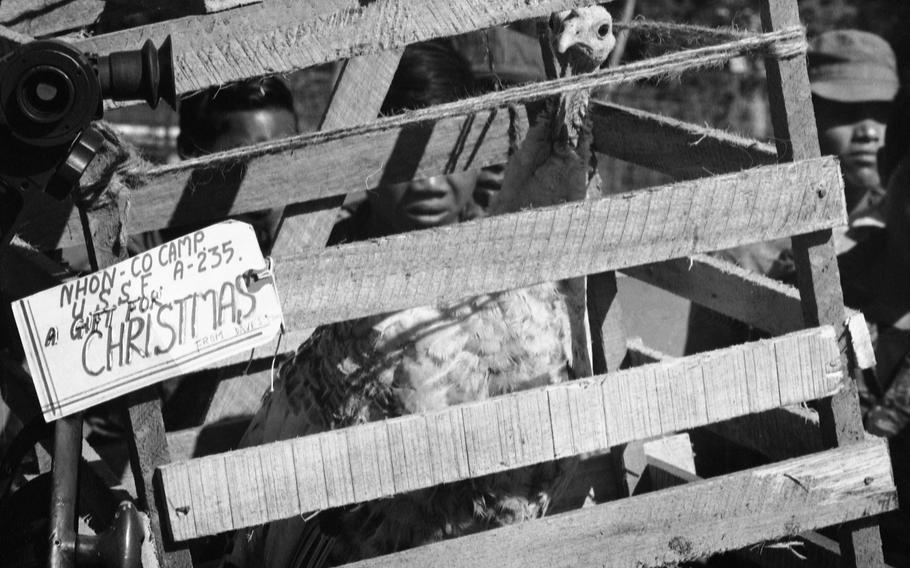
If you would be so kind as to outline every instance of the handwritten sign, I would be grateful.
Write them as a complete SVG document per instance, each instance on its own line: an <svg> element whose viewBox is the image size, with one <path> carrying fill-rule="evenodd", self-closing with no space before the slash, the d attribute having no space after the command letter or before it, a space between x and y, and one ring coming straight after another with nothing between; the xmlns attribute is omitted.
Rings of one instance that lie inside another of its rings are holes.
<svg viewBox="0 0 910 568"><path fill-rule="evenodd" d="M252 226L229 220L185 236L100 271L15 302L13 309L45 420L50 421L166 379L205 367L215 361L264 344L276 336L282 324L280 304L270 269L261 252Z"/></svg>

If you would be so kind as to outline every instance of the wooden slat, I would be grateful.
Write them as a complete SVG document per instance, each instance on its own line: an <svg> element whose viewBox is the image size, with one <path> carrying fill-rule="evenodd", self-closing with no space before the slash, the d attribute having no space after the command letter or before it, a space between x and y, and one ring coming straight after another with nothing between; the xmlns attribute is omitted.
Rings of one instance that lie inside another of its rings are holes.
<svg viewBox="0 0 910 568"><path fill-rule="evenodd" d="M251 147L143 172L131 196L130 222L131 232L142 232L199 221L216 220L228 215L345 195L348 191L374 188L380 179L392 182L506 162L509 148L509 113L502 109L470 116L454 116L431 123L429 136L416 136L415 124L383 132L369 127L352 132L301 135L281 142ZM655 138L661 142L662 155L689 157L680 162L685 167L704 156L692 153L703 147L711 149L713 173L727 173L772 161L773 151L756 141L743 141L717 130L681 122L629 108L594 102L591 107L595 133L594 148L599 153L618 156L683 178L709 175L705 170L682 171L665 160L652 159ZM19 230L26 241L41 248L57 248L82 243L82 234L77 214L66 205L44 196L35 196L27 203L21 217L28 220ZM217 173L233 159L245 163L245 172L238 189L235 176L222 176ZM526 129L527 118L523 109L517 110L518 130ZM628 147L653 149L637 157L626 153ZM323 211L329 206L316 202L308 208ZM385 167L389 164L402 163L402 158L413 167ZM613 123L627 124L629 130L619 131ZM470 123L466 138L462 131Z"/></svg>
<svg viewBox="0 0 910 568"><path fill-rule="evenodd" d="M262 75L286 72L328 62L400 47L419 41L460 34L517 20L547 15L552 12L592 4L592 0L488 0L482 3L441 0L376 0L369 2L349 0L320 0L305 2L294 0L278 0L206 16L192 16L102 35L75 42L83 50L102 54L125 49L137 49L147 37L159 43L169 34L173 36L177 93L186 93Z"/></svg>
<svg viewBox="0 0 910 568"><path fill-rule="evenodd" d="M821 451L826 447L822 442L817 411L799 406L789 406L747 415L710 424L706 428L724 438L773 460L782 460ZM749 365L749 373L756 378L764 376L761 370L774 363L768 358L769 352L767 348L757 348L741 361L731 361L729 368L722 364L705 373L706 388L717 396L724 397L724 393L737 394L727 401L731 408L737 408L737 401L750 400L760 396L774 406L780 398L773 395L773 380L758 380L756 385L744 385L745 392L736 390L737 386L725 386L732 372L743 372L742 365ZM628 341L631 366L640 366L673 358L644 345L639 338Z"/></svg>
<svg viewBox="0 0 910 568"><path fill-rule="evenodd" d="M841 522L896 509L896 492L890 474L890 461L885 440L866 441L852 449L839 449L589 508L541 520L421 547L349 565L353 568L412 567L432 565L444 557L448 566L500 566L505 568L529 566L568 567L593 565L611 567L671 565Z"/></svg>
<svg viewBox="0 0 910 568"><path fill-rule="evenodd" d="M369 122L378 116L388 90L399 64L403 49L390 49L373 54L350 59L345 62L332 94L332 99L320 124L320 130L330 130L352 126Z"/></svg>
<svg viewBox="0 0 910 568"><path fill-rule="evenodd" d="M20 32L34 36L56 36L64 34L78 35L102 28L108 31L129 26L131 21L156 21L184 16L218 12L249 4L258 3L263 0L69 0L62 2L58 0L4 0L0 5L0 22Z"/></svg>
<svg viewBox="0 0 910 568"><path fill-rule="evenodd" d="M791 332L804 327L798 289L739 267L726 261L705 255L697 255L692 257L672 260L660 263L624 269L623 272L638 279L695 302L712 310L775 335ZM847 336L854 361L859 369L875 369L874 351L865 318L857 311L847 308Z"/></svg>
<svg viewBox="0 0 910 568"><path fill-rule="evenodd" d="M608 155L673 176L678 179L694 179L777 163L777 155L773 147L759 141L746 139L717 129L683 122L670 118L611 103L592 101L591 113L594 123L594 144L598 152Z"/></svg>
<svg viewBox="0 0 910 568"><path fill-rule="evenodd" d="M638 279L693 301L732 318L749 324L774 335L790 332L804 327L800 304L799 292L795 288L736 266L728 262L704 255L687 258L676 259L658 264L628 268L622 271Z"/></svg>
<svg viewBox="0 0 910 568"><path fill-rule="evenodd" d="M771 568L805 568L809 566L816 568L834 568L840 566L840 549L837 542L813 531L794 535L787 535L778 542L769 542L751 546L736 551L736 556L761 566L767 566ZM695 474L695 468L681 467L677 460L667 458L672 456L649 454L646 459L651 482L651 490L662 489L703 480Z"/></svg>
<svg viewBox="0 0 910 568"><path fill-rule="evenodd" d="M695 182L683 182L665 187L483 219L479 221L313 251L288 259L277 259L277 276L287 282L295 282L295 293L283 297L283 310L288 327L297 329L438 302L453 301L463 297L610 270L836 225L844 221L842 192L817 193L818 184L840 187L841 179L836 162L827 158L785 166L771 166ZM445 278L444 274L464 274L464 278Z"/></svg>
<svg viewBox="0 0 910 568"><path fill-rule="evenodd" d="M715 368L726 368L747 357L755 348L768 348L769 352L824 353L820 358L803 357L771 361L772 388L799 393L811 393L820 379L831 387L820 395L829 395L839 386L840 370L830 368L841 364L832 328L819 328L754 344L749 344L617 373L509 395L486 401L458 406L427 415L414 415L164 466L159 469L176 539L185 539L243 527L251 504L270 503L281 497L268 492L296 481L300 502L294 514L356 502L358 494L375 498L550 460L558 457L603 450L634 440L707 424L712 418L705 410L708 403L704 384L692 379ZM270 484L260 483L260 475L246 475L242 482L232 479L231 486L206 488L213 500L211 504L191 493L204 482L214 484L227 462L248 464L257 461L240 455L256 455L261 463L274 463L265 454L285 451L285 446L294 448L294 468L273 472ZM756 379L747 366L744 374L730 377L719 389L736 389ZM773 408L769 399L750 399L748 405L735 411L753 413ZM647 381L647 376L663 378L652 383L653 396L623 396ZM454 439L440 442L440 423L443 431L463 429ZM266 513L271 521L287 515L287 508ZM716 409L711 416L731 417L733 410ZM192 508L193 523L187 522L186 506ZM649 417L671 417L654 423ZM371 439L374 444L368 451L363 444ZM716 404L723 404L724 397L716 397ZM372 457L376 466L365 463ZM688 402L677 406L675 399Z"/></svg>
<svg viewBox="0 0 910 568"><path fill-rule="evenodd" d="M165 568L182 568L191 567L192 563L189 551L185 549L174 549L163 538L162 516L160 510L153 479L158 466L168 463L170 458L161 410L161 401L156 390L152 388L146 388L120 400L123 404L131 469L139 504L149 517L158 562Z"/></svg>

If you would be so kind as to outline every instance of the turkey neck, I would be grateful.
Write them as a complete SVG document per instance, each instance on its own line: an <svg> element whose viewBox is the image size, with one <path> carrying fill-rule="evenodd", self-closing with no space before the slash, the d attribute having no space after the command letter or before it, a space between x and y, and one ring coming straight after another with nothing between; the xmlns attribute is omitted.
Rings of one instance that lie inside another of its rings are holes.
<svg viewBox="0 0 910 568"><path fill-rule="evenodd" d="M587 164L590 158L590 148L592 140L591 131L591 122L589 118L588 108L590 97L590 91L582 90L565 94L555 98L551 103L554 107L553 118L553 148L556 153L572 152Z"/></svg>

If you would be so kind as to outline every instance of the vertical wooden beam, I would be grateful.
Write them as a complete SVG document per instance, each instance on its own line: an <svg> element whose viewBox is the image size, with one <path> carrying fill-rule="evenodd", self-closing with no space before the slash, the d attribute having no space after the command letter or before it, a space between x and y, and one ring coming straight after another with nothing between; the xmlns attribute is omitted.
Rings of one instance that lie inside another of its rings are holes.
<svg viewBox="0 0 910 568"><path fill-rule="evenodd" d="M148 514L153 535L155 548L159 563L162 568L192 568L192 562L188 549L167 545L161 527L159 508L153 478L158 467L171 462L161 409L161 401L155 388L149 387L128 396L124 414L128 435L129 457L139 505Z"/></svg>
<svg viewBox="0 0 910 568"><path fill-rule="evenodd" d="M805 57L779 60L770 57L766 62L770 103L778 155L782 162L818 157L820 153ZM831 230L793 237L793 247L805 321L808 326L831 324L843 340L846 317L836 256ZM833 397L822 401L819 410L821 428L827 444L834 446L856 443L864 439L858 396L855 383L847 377L844 389ZM867 522L844 524L838 536L845 563L860 566L881 566L883 561L880 533L878 527ZM796 0L762 0L761 5L763 27L767 32L800 25Z"/></svg>

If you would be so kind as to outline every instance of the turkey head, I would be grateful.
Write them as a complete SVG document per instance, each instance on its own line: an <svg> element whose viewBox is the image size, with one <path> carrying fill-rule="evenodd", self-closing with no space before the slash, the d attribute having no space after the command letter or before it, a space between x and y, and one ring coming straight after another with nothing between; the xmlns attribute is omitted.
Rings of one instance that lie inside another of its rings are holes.
<svg viewBox="0 0 910 568"><path fill-rule="evenodd" d="M549 27L550 48L556 61L558 76L562 77L595 71L604 63L616 44L616 40L613 30L613 22L611 14L601 6L592 6L555 13L550 18Z"/></svg>

